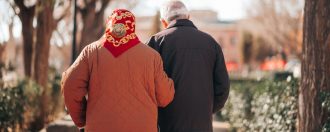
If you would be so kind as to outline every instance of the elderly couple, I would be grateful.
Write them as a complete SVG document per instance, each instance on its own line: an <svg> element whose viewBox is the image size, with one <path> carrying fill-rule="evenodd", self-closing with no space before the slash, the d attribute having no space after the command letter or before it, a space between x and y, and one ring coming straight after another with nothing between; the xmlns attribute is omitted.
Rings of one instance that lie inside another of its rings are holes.
<svg viewBox="0 0 330 132"><path fill-rule="evenodd" d="M190 20L188 10L182 2L176 0L167 2L162 8L161 12L162 18L161 20L165 29L150 38L146 45L141 43L135 33L135 19L133 14L127 10L121 9L114 10L107 22L105 34L101 39L85 47L72 66L63 73L62 84L62 90L67 109L77 127L89 132L205 132L212 132L212 115L223 107L227 99L229 91L229 81L224 58L221 48L215 40L209 35L198 30Z"/></svg>

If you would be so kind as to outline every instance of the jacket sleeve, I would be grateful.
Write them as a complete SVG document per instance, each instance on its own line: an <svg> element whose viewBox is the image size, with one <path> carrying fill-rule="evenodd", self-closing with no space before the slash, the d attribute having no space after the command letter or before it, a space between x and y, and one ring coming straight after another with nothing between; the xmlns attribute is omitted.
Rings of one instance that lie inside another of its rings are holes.
<svg viewBox="0 0 330 132"><path fill-rule="evenodd" d="M217 43L216 45L216 60L215 64L213 78L215 79L213 80L214 86L214 98L213 113L214 113L220 110L224 105L228 97L229 93L230 86L228 74L227 69L225 63L224 57L221 49L219 45Z"/></svg>
<svg viewBox="0 0 330 132"><path fill-rule="evenodd" d="M62 93L64 96L64 101L70 115L76 126L81 127L85 126L86 109L87 103L85 96L87 94L87 90L89 81L89 72L87 56L87 46L81 53L75 61L62 75Z"/></svg>
<svg viewBox="0 0 330 132"><path fill-rule="evenodd" d="M166 107L173 99L175 90L174 89L174 84L172 79L168 78L167 74L164 72L163 67L163 63L159 54L157 54L155 58L155 89L156 99L159 107Z"/></svg>

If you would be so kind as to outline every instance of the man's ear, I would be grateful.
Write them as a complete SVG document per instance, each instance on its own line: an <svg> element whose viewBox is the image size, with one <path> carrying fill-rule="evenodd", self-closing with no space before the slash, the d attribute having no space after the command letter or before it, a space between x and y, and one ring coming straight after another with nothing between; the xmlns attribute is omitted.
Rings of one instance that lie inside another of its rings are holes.
<svg viewBox="0 0 330 132"><path fill-rule="evenodd" d="M167 28L168 27L168 23L163 19L161 19L162 24L164 28Z"/></svg>

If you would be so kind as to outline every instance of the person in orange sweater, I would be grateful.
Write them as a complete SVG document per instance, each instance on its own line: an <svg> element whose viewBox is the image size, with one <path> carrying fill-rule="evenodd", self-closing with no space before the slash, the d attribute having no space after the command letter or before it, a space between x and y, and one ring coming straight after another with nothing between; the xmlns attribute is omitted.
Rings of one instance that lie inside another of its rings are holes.
<svg viewBox="0 0 330 132"><path fill-rule="evenodd" d="M85 47L73 64L62 74L62 92L64 96L65 104L69 113L77 127L82 128L88 132L157 132L157 121L158 107L165 107L172 101L174 94L174 85L172 80L168 78L163 69L163 63L159 54L154 50L146 45L141 43L135 33L135 17L130 11L123 9L115 9L107 22L105 35L97 41Z"/></svg>

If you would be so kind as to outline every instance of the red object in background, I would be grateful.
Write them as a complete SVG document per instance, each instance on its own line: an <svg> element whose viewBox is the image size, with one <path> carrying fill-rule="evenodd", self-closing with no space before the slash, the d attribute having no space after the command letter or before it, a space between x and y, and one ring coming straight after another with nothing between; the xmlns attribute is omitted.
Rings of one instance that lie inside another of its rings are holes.
<svg viewBox="0 0 330 132"><path fill-rule="evenodd" d="M230 62L226 62L227 71L230 72L234 71L238 71L239 69L239 64L238 63L233 61L228 61Z"/></svg>
<svg viewBox="0 0 330 132"><path fill-rule="evenodd" d="M266 60L260 65L260 69L263 70L267 71L278 70L283 70L285 66L286 62L282 59L269 59L271 60Z"/></svg>

